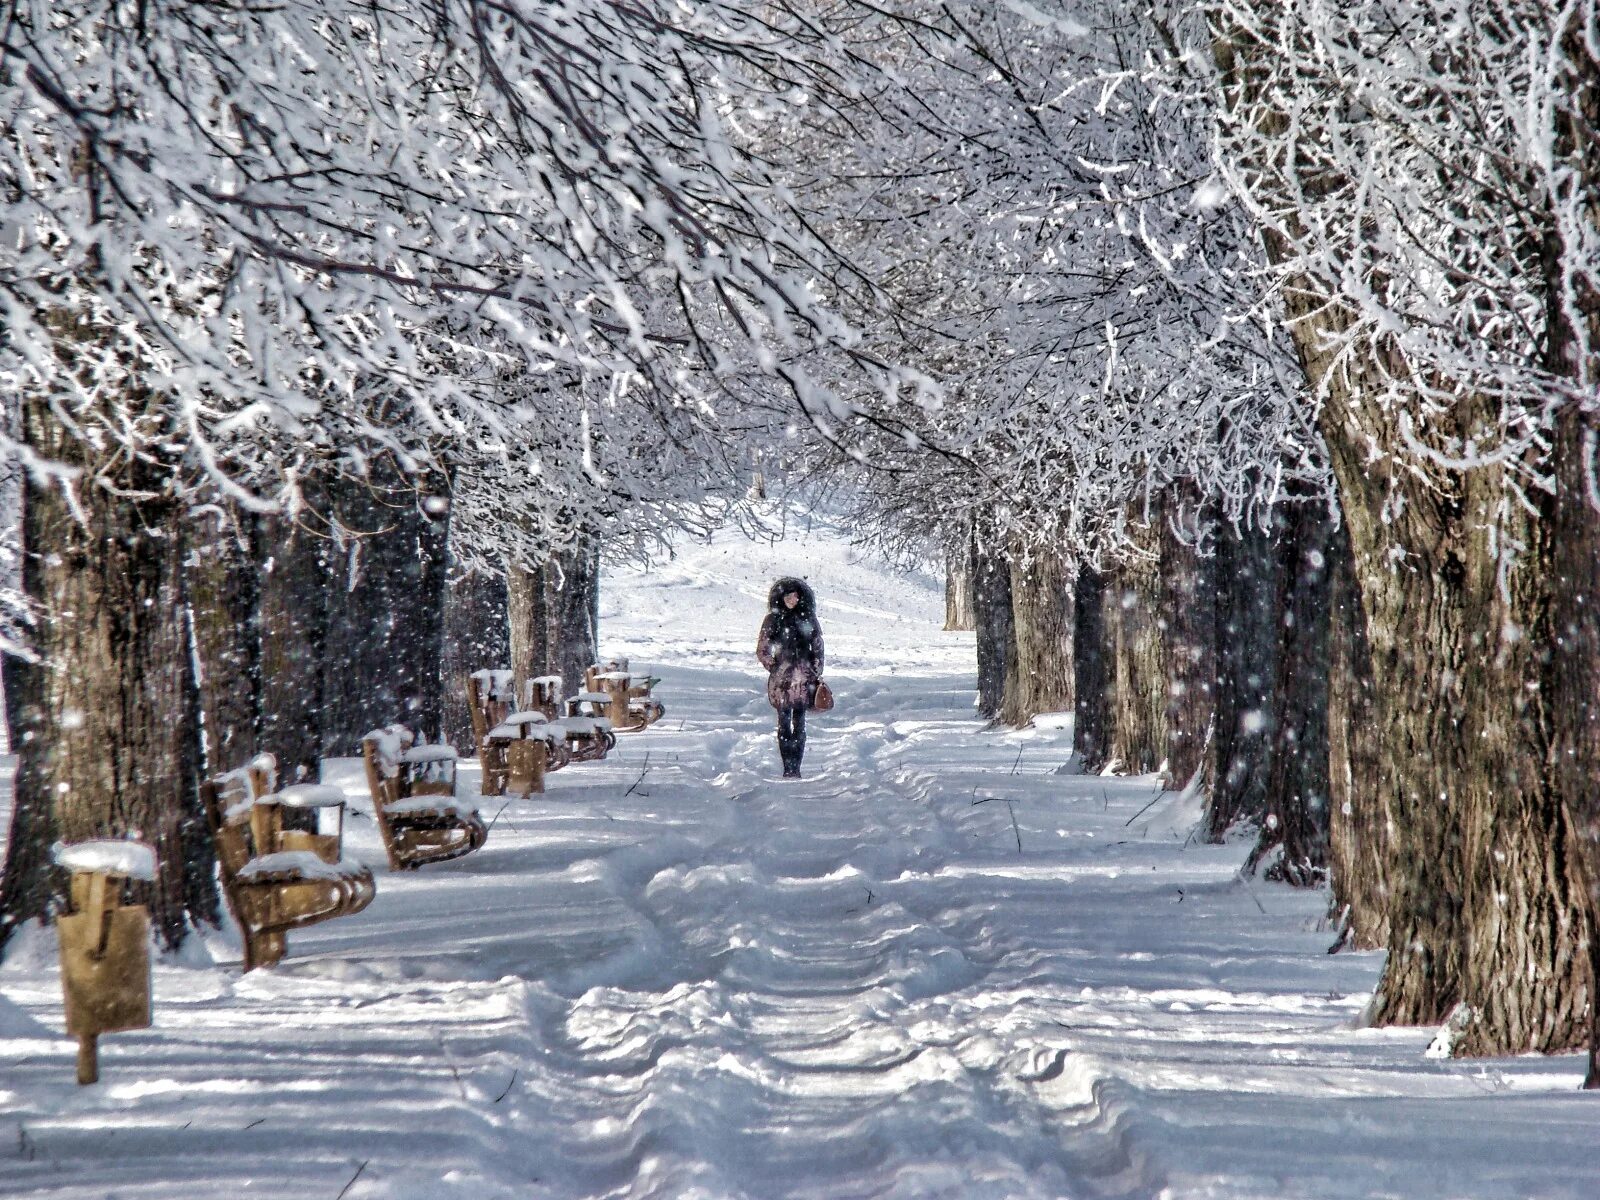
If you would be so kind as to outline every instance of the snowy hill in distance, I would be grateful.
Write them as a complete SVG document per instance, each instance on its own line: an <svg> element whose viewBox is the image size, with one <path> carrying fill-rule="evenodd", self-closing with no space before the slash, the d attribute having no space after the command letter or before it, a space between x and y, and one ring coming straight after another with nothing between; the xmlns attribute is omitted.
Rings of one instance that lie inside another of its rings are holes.
<svg viewBox="0 0 1600 1200"><path fill-rule="evenodd" d="M772 514L771 524L783 534L778 541L752 540L733 528L723 528L706 541L679 539L670 556L646 567L611 572L601 595L601 644L603 653L626 653L645 660L668 652L680 661L759 670L753 659L756 633L763 616L770 584L781 575L804 577L816 593L825 629L830 670L866 673L929 670L963 670L971 667L972 634L944 634L943 576L894 567L872 552L852 545L840 519L825 514L792 516L782 525L782 514Z"/></svg>

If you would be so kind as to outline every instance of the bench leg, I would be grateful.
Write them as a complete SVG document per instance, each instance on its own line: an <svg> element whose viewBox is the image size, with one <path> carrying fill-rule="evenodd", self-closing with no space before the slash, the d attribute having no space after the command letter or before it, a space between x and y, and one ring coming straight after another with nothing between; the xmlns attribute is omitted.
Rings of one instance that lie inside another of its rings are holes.
<svg viewBox="0 0 1600 1200"><path fill-rule="evenodd" d="M253 934L245 933L245 944L244 971L249 971L256 968L276 965L286 953L286 935L281 932L261 932Z"/></svg>

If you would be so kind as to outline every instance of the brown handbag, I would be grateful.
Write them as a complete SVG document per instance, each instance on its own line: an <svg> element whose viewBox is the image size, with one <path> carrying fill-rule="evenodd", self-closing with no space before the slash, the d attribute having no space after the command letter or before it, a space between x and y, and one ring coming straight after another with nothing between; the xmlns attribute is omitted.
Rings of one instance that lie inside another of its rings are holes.
<svg viewBox="0 0 1600 1200"><path fill-rule="evenodd" d="M816 683L812 706L816 711L825 712L832 710L834 706L834 697L830 687L825 681L820 680Z"/></svg>

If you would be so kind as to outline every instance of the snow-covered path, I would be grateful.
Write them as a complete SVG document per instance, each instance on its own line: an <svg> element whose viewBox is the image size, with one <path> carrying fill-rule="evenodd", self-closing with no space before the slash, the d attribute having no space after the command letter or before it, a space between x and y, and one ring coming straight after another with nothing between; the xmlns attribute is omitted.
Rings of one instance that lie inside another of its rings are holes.
<svg viewBox="0 0 1600 1200"><path fill-rule="evenodd" d="M1244 847L1199 846L1188 837L1195 815L1142 780L1070 775L1068 733L986 731L971 717L971 635L941 634L938 584L856 558L833 531L764 547L725 535L649 572L617 572L606 585L605 647L661 674L670 717L607 760L554 775L547 796L484 808L496 822L483 852L411 875L379 874L379 897L365 913L294 935L282 966L242 978L224 937L156 970L156 1028L104 1040L100 1087L74 1087L49 938L34 930L0 970L0 1195L63 1197L1051 1197L1591 1197L1597 1190L1586 1156L1595 1116L1575 1059L1458 1063L1424 1059L1427 1032L1350 1029L1379 966L1374 955L1325 955L1324 898L1235 878ZM817 587L840 708L814 720L805 781L778 782L769 710L750 651L767 581L781 571L806 571ZM353 820L356 854L382 862L369 821ZM333 764L328 772L361 794L352 763Z"/></svg>

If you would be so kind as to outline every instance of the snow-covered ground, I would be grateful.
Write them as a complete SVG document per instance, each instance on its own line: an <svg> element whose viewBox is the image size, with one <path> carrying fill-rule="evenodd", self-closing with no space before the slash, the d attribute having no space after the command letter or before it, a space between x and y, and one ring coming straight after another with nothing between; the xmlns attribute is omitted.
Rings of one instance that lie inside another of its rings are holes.
<svg viewBox="0 0 1600 1200"><path fill-rule="evenodd" d="M409 875L379 874L379 895L367 912L293 935L281 966L240 977L236 943L222 935L155 969L155 1028L103 1039L101 1085L76 1087L49 935L30 929L0 971L0 1195L104 1198L868 1197L1575 1198L1600 1195L1593 1150L1598 1098L1578 1092L1579 1058L1454 1062L1425 1057L1430 1032L1354 1028L1379 966L1376 955L1326 955L1325 898L1236 877L1244 846L1202 846L1189 837L1196 814L1146 780L1072 775L1069 730L990 732L972 717L972 635L942 633L939 581L889 570L822 526L769 547L726 534L646 571L613 572L604 591L604 647L660 674L669 718L601 763L558 773L543 798L485 802L494 827L483 852ZM839 708L813 720L806 780L782 783L753 644L769 579L804 572L816 586ZM328 768L356 801L354 853L382 864L358 775L346 761Z"/></svg>

